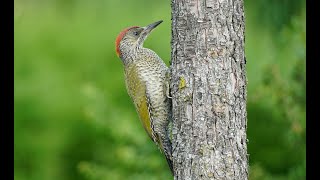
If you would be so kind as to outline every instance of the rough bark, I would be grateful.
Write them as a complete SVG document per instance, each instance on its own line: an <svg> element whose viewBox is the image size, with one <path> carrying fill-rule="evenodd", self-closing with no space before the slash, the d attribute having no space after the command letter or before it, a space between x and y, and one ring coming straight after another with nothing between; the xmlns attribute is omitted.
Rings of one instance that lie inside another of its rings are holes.
<svg viewBox="0 0 320 180"><path fill-rule="evenodd" d="M173 161L176 180L220 179L227 180L241 180L248 179L248 166L246 130L247 126L246 105L246 79L244 45L244 28L245 30L243 0L172 0L172 40L171 45L172 71L171 92L173 99Z"/></svg>

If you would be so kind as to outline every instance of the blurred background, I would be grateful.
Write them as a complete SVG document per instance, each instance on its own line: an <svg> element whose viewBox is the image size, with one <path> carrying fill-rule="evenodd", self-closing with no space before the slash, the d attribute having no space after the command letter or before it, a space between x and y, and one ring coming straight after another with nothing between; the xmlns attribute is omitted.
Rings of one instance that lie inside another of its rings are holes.
<svg viewBox="0 0 320 180"><path fill-rule="evenodd" d="M165 20L149 37L144 45L154 50L168 63L170 58L171 22L171 13L170 0L161 1L139 0L107 0L45 0L15 0L14 34L14 180L94 180L99 179L122 180L139 180L144 179L153 180L172 179L165 160L157 148L149 139L141 126L133 105L126 92L122 65L115 53L114 39L123 28L134 25L143 26L161 19ZM306 157L305 149L306 99L306 79L305 0L245 0L246 28L246 48L248 87L248 152L250 156L250 180L296 180L305 179Z"/></svg>

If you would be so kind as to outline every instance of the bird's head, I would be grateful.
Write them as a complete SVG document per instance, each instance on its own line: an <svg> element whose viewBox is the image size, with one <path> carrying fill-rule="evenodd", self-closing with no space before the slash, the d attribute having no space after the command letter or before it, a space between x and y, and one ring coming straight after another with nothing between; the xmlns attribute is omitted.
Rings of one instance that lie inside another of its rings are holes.
<svg viewBox="0 0 320 180"><path fill-rule="evenodd" d="M115 43L116 49L116 53L118 57L122 57L122 53L129 52L132 50L142 47L143 43L152 30L156 27L161 23L164 21L160 20L144 27L140 27L136 26L129 27L121 31L117 37Z"/></svg>

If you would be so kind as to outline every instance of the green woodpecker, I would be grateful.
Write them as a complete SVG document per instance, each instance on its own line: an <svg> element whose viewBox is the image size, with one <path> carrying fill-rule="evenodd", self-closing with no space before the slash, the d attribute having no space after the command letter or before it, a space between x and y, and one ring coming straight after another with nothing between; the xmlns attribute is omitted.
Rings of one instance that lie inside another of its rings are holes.
<svg viewBox="0 0 320 180"><path fill-rule="evenodd" d="M143 27L134 26L127 28L120 32L115 42L117 55L121 60L123 64L125 75L125 79L127 91L133 102L142 124L146 132L164 154L173 175L172 158L172 151L171 142L169 138L170 134L169 125L171 121L171 100L169 96L169 69L160 57L152 50L143 47L143 44L150 32L162 22L162 20Z"/></svg>

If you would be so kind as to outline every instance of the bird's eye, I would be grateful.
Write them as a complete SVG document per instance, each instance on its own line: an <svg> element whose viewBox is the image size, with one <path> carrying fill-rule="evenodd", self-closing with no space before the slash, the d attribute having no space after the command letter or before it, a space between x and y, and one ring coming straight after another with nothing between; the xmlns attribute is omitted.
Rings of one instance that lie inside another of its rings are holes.
<svg viewBox="0 0 320 180"><path fill-rule="evenodd" d="M136 35L134 36L138 36L139 33L136 31L132 34Z"/></svg>

